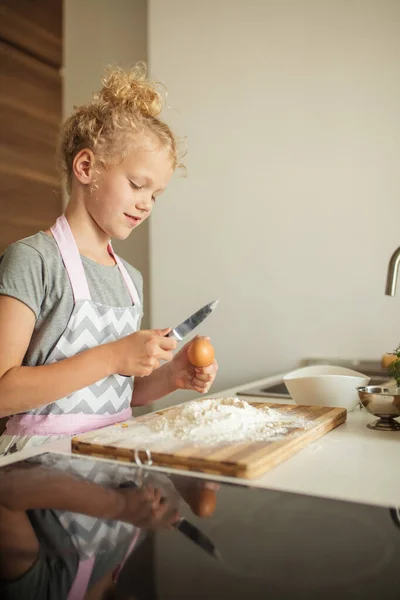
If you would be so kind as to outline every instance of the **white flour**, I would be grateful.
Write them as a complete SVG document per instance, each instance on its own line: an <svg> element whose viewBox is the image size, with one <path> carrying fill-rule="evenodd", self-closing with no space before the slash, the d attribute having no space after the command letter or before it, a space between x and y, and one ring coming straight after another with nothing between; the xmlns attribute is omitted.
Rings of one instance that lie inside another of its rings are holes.
<svg viewBox="0 0 400 600"><path fill-rule="evenodd" d="M163 415L150 414L143 418L141 424L133 421L128 424L108 427L99 432L84 435L84 441L135 448L146 448L161 451L178 447L188 442L197 446L216 446L235 443L275 441L291 431L309 428L310 422L304 419L266 407L256 408L247 402L236 398L221 398L195 401L171 409Z"/></svg>

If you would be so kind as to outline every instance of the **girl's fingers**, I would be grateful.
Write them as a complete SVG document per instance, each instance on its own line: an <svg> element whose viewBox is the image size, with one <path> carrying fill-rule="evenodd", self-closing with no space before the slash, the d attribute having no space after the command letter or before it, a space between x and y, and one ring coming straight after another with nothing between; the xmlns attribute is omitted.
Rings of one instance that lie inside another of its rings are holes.
<svg viewBox="0 0 400 600"><path fill-rule="evenodd" d="M152 511L153 523L156 527L161 525L165 527L173 523L179 519L179 515L176 509L171 509L167 502L166 504L160 504L157 509Z"/></svg>
<svg viewBox="0 0 400 600"><path fill-rule="evenodd" d="M154 370L160 366L159 360L158 359L153 357L154 358L151 358L147 361L145 361L144 365L149 367Z"/></svg>
<svg viewBox="0 0 400 600"><path fill-rule="evenodd" d="M157 488L155 491L153 501L153 507L156 508L160 505L161 498L162 496L161 491Z"/></svg>
<svg viewBox="0 0 400 600"><path fill-rule="evenodd" d="M158 353L157 352L157 357L160 361L161 360L168 362L172 360L174 355L173 355L172 351L168 351L160 349Z"/></svg>
<svg viewBox="0 0 400 600"><path fill-rule="evenodd" d="M215 376L214 374L208 375L210 374L198 374L196 373L193 379L199 382L208 383L212 382L215 378Z"/></svg>
<svg viewBox="0 0 400 600"><path fill-rule="evenodd" d="M172 352L173 351L167 351L160 349L158 349L153 356L151 356L143 358L142 363L145 366L154 367L154 365L158 363L159 365L159 360L168 361L172 360L173 356L174 356Z"/></svg>
<svg viewBox="0 0 400 600"><path fill-rule="evenodd" d="M207 393L209 390L211 386L211 384L202 382L197 382L193 381L191 390L192 389L202 394Z"/></svg>
<svg viewBox="0 0 400 600"><path fill-rule="evenodd" d="M206 367L196 367L195 369L196 375L214 375L217 373L218 369L218 365L216 361L214 360L211 364Z"/></svg>
<svg viewBox="0 0 400 600"><path fill-rule="evenodd" d="M155 329L154 332L158 335L164 337L168 335L172 330L172 328L166 328L162 329Z"/></svg>
<svg viewBox="0 0 400 600"><path fill-rule="evenodd" d="M162 350L167 350L171 351L176 349L177 347L177 341L175 338L171 337L165 337L161 336L157 341L159 346Z"/></svg>

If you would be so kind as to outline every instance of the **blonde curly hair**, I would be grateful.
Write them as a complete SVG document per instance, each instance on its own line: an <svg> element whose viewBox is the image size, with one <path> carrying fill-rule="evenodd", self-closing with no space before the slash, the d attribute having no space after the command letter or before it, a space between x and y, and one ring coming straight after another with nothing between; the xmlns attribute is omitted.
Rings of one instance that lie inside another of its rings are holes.
<svg viewBox="0 0 400 600"><path fill-rule="evenodd" d="M94 94L91 101L83 105L74 107L74 111L61 127L59 146L59 162L66 179L67 190L70 194L72 183L73 162L77 153L85 147L93 151L96 163L103 166L123 159L132 148L132 134L155 135L169 153L173 170L183 167L180 159L177 140L169 126L158 117L163 107L163 100L157 88L159 84L148 79L146 64L138 63L134 68L127 70L116 67L108 67L102 81L103 86L100 91Z"/></svg>

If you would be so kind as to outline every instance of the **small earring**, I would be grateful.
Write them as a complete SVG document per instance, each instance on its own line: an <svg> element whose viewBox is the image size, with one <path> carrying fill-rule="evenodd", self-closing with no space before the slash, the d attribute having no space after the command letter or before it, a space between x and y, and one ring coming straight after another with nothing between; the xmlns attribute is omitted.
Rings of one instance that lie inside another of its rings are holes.
<svg viewBox="0 0 400 600"><path fill-rule="evenodd" d="M90 194L91 194L98 189L98 185L96 181L97 180L93 180L93 181L90 187Z"/></svg>

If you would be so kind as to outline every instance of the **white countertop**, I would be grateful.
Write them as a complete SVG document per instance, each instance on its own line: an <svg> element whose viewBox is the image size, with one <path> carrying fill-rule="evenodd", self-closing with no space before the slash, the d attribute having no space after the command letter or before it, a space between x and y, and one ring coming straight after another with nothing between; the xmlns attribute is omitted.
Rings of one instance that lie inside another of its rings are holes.
<svg viewBox="0 0 400 600"><path fill-rule="evenodd" d="M322 437L310 444L286 461L266 474L254 483L259 486L279 490L386 506L400 507L400 432L385 432L370 430L365 426L374 419L364 410L357 409L349 414L346 422Z"/></svg>
<svg viewBox="0 0 400 600"><path fill-rule="evenodd" d="M309 445L258 479L254 480L228 478L216 476L198 474L203 478L242 484L253 487L259 487L377 505L396 507L400 507L400 432L382 432L369 429L365 426L375 418L364 410L356 409L349 413L346 422ZM69 452L69 439L45 445L36 450L30 450L19 453L19 459L31 455L51 450L65 452ZM281 379L283 375L278 375L219 392L218 397L223 396L240 395L240 391L250 387L272 383ZM0 459L0 466L15 461L17 454ZM278 402L276 398L271 398L271 402ZM268 397L261 400L268 401ZM180 472L187 475L191 473Z"/></svg>

